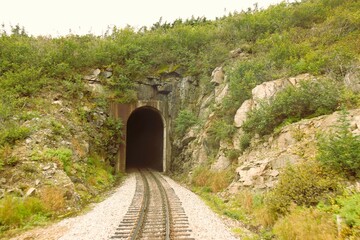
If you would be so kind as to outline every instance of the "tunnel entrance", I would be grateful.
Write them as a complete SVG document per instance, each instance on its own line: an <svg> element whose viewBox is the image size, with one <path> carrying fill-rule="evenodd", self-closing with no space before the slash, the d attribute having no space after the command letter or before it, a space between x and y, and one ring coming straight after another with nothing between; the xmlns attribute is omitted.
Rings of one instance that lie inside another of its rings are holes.
<svg viewBox="0 0 360 240"><path fill-rule="evenodd" d="M158 171L163 171L163 152L164 126L162 118L160 114L156 109L149 107L142 107L135 110L130 116L127 122L126 149L126 169L133 168L151 168Z"/></svg>

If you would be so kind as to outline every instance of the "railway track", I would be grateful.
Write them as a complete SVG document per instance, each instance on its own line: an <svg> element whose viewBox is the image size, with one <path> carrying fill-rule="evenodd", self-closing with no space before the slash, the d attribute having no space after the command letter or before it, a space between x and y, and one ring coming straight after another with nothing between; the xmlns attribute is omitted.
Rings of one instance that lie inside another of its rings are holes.
<svg viewBox="0 0 360 240"><path fill-rule="evenodd" d="M131 204L126 214L111 239L127 239L131 240L142 239L188 240L195 240L191 236L191 231L189 227L188 220L181 203L174 191L167 182L163 179L159 173L148 170L139 170L136 174L136 190Z"/></svg>

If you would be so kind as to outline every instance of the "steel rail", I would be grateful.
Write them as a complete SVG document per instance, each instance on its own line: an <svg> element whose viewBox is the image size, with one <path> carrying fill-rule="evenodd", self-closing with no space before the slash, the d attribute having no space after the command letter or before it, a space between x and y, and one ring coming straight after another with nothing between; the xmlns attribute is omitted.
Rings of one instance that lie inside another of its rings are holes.
<svg viewBox="0 0 360 240"><path fill-rule="evenodd" d="M160 191L162 200L163 202L163 208L165 216L165 240L170 240L171 230L171 224L170 226L171 220L171 216L170 212L169 201L166 191L164 187L160 181L155 175L152 171L149 170L149 172L154 179Z"/></svg>
<svg viewBox="0 0 360 240"><path fill-rule="evenodd" d="M149 188L149 184L146 178L140 169L139 170L140 174L142 179L144 183L144 196L141 207L139 217L137 221L136 226L133 232L132 233L131 240L135 240L138 239L145 220L145 217L149 207L149 202L150 196L149 198L150 193Z"/></svg>

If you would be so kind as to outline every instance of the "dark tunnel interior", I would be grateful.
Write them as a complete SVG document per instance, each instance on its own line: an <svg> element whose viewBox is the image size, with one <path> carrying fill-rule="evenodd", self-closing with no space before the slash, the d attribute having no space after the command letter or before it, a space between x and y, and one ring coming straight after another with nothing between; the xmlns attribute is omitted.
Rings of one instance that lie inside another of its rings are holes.
<svg viewBox="0 0 360 240"><path fill-rule="evenodd" d="M163 171L163 123L160 114L154 109L147 107L143 107L134 111L130 116L127 123L126 150L126 168L151 168L158 171Z"/></svg>

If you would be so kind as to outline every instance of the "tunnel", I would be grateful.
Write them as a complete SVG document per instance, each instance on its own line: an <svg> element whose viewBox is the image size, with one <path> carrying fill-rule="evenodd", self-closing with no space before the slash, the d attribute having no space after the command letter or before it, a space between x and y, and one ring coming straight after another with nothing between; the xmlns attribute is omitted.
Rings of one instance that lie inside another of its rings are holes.
<svg viewBox="0 0 360 240"><path fill-rule="evenodd" d="M126 169L135 168L150 168L162 172L163 170L163 152L164 126L162 118L158 110L151 107L142 107L135 110L130 116L127 122L126 139Z"/></svg>

